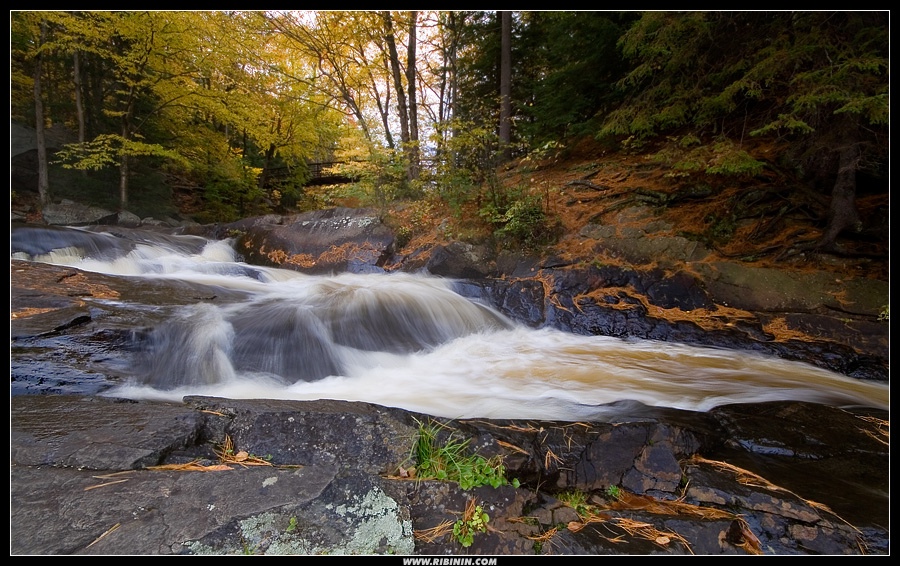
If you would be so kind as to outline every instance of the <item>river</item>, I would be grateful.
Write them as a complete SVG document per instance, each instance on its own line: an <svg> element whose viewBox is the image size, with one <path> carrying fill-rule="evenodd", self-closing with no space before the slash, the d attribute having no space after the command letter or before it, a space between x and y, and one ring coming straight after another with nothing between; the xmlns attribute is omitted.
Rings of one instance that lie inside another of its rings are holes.
<svg viewBox="0 0 900 566"><path fill-rule="evenodd" d="M576 335L548 328L530 328L508 319L491 307L457 294L455 281L422 274L402 273L342 274L315 276L284 269L248 265L242 262L229 241L125 229L34 228L12 231L11 258L66 266L124 278L188 283L198 299L169 305L126 305L136 313L146 313L146 322L135 327L129 368L101 394L123 398L179 401L185 395L306 400L325 398L369 402L450 418L495 418L565 420L601 420L645 407L666 407L703 412L719 405L784 400L808 401L840 407L890 408L888 384L858 380L806 364L746 352L655 341ZM88 299L112 308L122 299Z"/></svg>

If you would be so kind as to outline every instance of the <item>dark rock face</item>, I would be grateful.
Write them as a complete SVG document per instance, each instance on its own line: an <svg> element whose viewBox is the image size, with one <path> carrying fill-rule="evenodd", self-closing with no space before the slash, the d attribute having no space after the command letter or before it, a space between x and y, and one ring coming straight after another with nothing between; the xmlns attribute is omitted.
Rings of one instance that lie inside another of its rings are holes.
<svg viewBox="0 0 900 566"><path fill-rule="evenodd" d="M110 259L124 255L134 249L134 243L127 240L109 238L97 233L88 231L76 232L69 229L52 226L46 226L38 227L34 226L24 230L11 230L10 254L23 253L32 256L47 254L51 251L67 245L76 245L84 249L102 259Z"/></svg>
<svg viewBox="0 0 900 566"><path fill-rule="evenodd" d="M679 272L670 277L666 277L664 273L659 270L652 270L647 276L654 281L647 285L645 292L649 300L654 304L666 309L677 308L687 312L700 308L713 308L714 304L703 288L700 280L684 272Z"/></svg>
<svg viewBox="0 0 900 566"><path fill-rule="evenodd" d="M408 467L418 427L428 416L364 403L243 400L190 397L182 404L66 396L16 396L11 399L11 554L519 554L888 554L887 446L877 441L877 426L855 415L813 404L787 403L724 407L705 415L665 411L620 423L582 423L478 420L443 423L442 434L470 439L472 450L486 457L503 456L507 478L518 478L521 484L463 490L456 483L400 477L399 470ZM840 513L846 503L834 499L814 501L777 483L789 472L809 473L809 462L852 460L866 453L849 474L832 465L827 482L848 487L863 476L882 497L855 524ZM829 420L840 430L817 428L806 454L780 454L782 467L741 468L713 458L723 449L753 458L762 442L743 442L762 433L767 444L796 446L795 432ZM490 530L476 533L468 548L446 531L472 501L489 514ZM228 439L233 453L263 456L271 465L218 464L217 456ZM580 508L566 501L579 492L584 498ZM765 432L751 419L749 415L768 421ZM842 435L845 445L832 443L831 433Z"/></svg>
<svg viewBox="0 0 900 566"><path fill-rule="evenodd" d="M753 351L792 360L804 362L858 378L888 381L887 347L885 343L887 324L856 322L860 332L848 333L848 320L837 316L786 314L784 318L800 328L814 319L819 340L792 340L778 342L763 330L763 324L772 318L772 314L760 314L757 320L738 320L721 329L705 329L690 321L673 321L653 316L643 301L620 290L625 287L643 294L649 304L661 308L677 308L688 312L697 308L717 309L702 288L702 282L684 272L670 277L658 271L642 273L629 269L606 266L600 269L543 269L536 277L512 280L487 278L466 281L459 285L461 294L486 301L514 320L535 327L548 326L579 334L640 338Z"/></svg>
<svg viewBox="0 0 900 566"><path fill-rule="evenodd" d="M437 246L429 250L428 258L424 268L430 273L438 276L465 279L478 279L488 277L496 272L492 257L482 248L459 242L454 242L445 246Z"/></svg>
<svg viewBox="0 0 900 566"><path fill-rule="evenodd" d="M382 267L389 255L394 241L394 235L371 210L336 208L309 212L289 217L269 216L240 221L218 227L214 237L236 236L235 247L250 264L281 267L316 274L343 272L365 273L375 271L383 271Z"/></svg>

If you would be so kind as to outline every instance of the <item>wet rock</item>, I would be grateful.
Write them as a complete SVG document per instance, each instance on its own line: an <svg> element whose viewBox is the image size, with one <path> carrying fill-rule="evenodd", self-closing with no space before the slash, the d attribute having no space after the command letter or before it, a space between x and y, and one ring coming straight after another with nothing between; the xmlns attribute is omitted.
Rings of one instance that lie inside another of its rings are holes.
<svg viewBox="0 0 900 566"><path fill-rule="evenodd" d="M446 246L442 245L437 246L431 250L429 258L424 267L434 275L465 279L474 279L483 278L494 273L493 257L486 250L480 247L460 242L454 242Z"/></svg>
<svg viewBox="0 0 900 566"><path fill-rule="evenodd" d="M699 263L692 265L702 276L710 293L718 303L751 311L763 311L811 312L818 308L824 307L873 316L877 316L879 309L887 303L888 282L863 279L842 280L827 272L814 272L803 273L747 266L731 262L714 262L710 263Z"/></svg>
<svg viewBox="0 0 900 566"><path fill-rule="evenodd" d="M612 225L587 224L581 231L580 235L592 241L594 250L625 259L634 263L658 262L664 268L685 263L703 261L710 253L703 244L678 236L656 235L649 237L649 235L672 229L661 221L652 220L654 214L644 207L635 207L622 212L619 217L626 215L624 219L620 218ZM646 220L647 224L643 229L625 229L620 232L615 225L619 222L625 223L636 220ZM632 211L641 211L637 214L628 214Z"/></svg>
<svg viewBox="0 0 900 566"><path fill-rule="evenodd" d="M480 279L476 280L461 280L455 283L455 291L468 298L491 305L510 318L532 327L542 326L546 319L545 311L546 297L544 286L541 282L533 280L523 280L511 281L496 279Z"/></svg>
<svg viewBox="0 0 900 566"><path fill-rule="evenodd" d="M236 237L235 247L251 264L273 266L314 274L345 272L367 273L375 269L380 270L389 257L394 240L393 234L373 212L367 210L335 208L315 211L288 217L271 216L241 221L219 227L216 232Z"/></svg>
<svg viewBox="0 0 900 566"><path fill-rule="evenodd" d="M423 416L401 410L354 402L310 401L298 406L295 402L272 400L249 401L186 397L184 403L197 409L227 416L227 424L221 431L231 437L236 445L256 454L263 455L274 464L339 466L348 469L356 469L374 475L390 473L409 456L409 440L416 436L417 425L415 418L423 421Z"/></svg>
<svg viewBox="0 0 900 566"><path fill-rule="evenodd" d="M872 467L888 466L887 437L888 415L883 412L841 410L808 403L772 402L752 405L727 405L713 409L710 414L722 428L725 444L719 449L710 453L764 476L779 470L779 486L816 500L828 499L831 508L849 521L866 525L871 523L885 525L888 521L887 510L877 502L890 492L886 476L871 473ZM874 434L859 435L861 425Z"/></svg>
<svg viewBox="0 0 900 566"><path fill-rule="evenodd" d="M679 272L671 276L666 276L662 271L655 271L649 276L656 280L646 286L646 295L652 303L666 309L678 308L683 311L688 312L699 308L710 309L715 309L715 305L706 293L701 282L696 278L685 272Z"/></svg>
<svg viewBox="0 0 900 566"><path fill-rule="evenodd" d="M471 439L471 447L484 457L503 456L508 478L522 479L521 484L463 490L457 483L401 476L398 470L409 462L418 424L428 416L370 404L339 401L233 400L193 396L181 404L93 397L28 395L11 397L11 554L21 554L382 554L386 555L683 554L734 555L759 554L888 554L889 530L869 510L868 518L852 521L832 508L833 493L814 501L801 486L791 490L780 483L788 469L811 458L784 454L782 466L755 472L734 464L745 447L729 445L730 438L759 432L780 446L794 435L785 422L805 430L835 458L851 459L858 450L867 450L869 479L887 486L886 445L868 440L878 426L834 409L804 403L735 406L708 416L675 411L646 412L639 421L582 423L478 420L444 422L444 433ZM489 528L476 532L467 548L451 530L475 504L487 514ZM828 476L830 482L859 479L836 468ZM877 514L887 515L889 495L885 491L876 504ZM731 448L733 459L712 459L723 448ZM844 445L831 442L830 434L843 435ZM771 420L769 432L756 421ZM829 419L834 427L816 427ZM715 427L727 420L726 431Z"/></svg>

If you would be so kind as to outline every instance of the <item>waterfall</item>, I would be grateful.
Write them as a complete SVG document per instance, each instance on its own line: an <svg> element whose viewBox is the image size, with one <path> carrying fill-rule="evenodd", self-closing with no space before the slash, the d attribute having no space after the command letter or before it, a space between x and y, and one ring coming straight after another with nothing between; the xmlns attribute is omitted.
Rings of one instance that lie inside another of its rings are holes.
<svg viewBox="0 0 900 566"><path fill-rule="evenodd" d="M738 351L663 342L576 335L547 328L534 329L519 325L491 307L456 294L452 280L421 274L402 273L315 275L242 263L229 242L120 229L104 232L81 229L19 229L12 233L11 258L70 266L123 278L190 283L203 298L154 307L155 317L133 335L134 362L127 376L102 393L109 396L179 401L184 395L209 395L232 398L335 399L378 403L450 418L536 418L554 420L600 419L612 412L639 407L666 407L702 411L724 404L784 400L812 401L837 406L889 407L889 385L858 380L805 364Z"/></svg>

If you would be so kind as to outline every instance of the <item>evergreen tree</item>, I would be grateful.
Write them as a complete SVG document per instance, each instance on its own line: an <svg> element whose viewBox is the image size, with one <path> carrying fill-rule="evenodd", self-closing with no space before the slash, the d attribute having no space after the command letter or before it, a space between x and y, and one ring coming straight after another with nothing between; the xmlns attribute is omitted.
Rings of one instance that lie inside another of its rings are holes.
<svg viewBox="0 0 900 566"><path fill-rule="evenodd" d="M795 247L795 252L810 248L839 252L835 238L844 231L861 229L855 203L857 175L864 167L882 168L887 156L889 39L888 12L648 12L621 38L622 53L636 64L620 84L629 91L627 101L607 116L600 135L621 135L643 140L675 133L676 144L689 139L712 151L707 162L695 161L696 168L711 173L757 173L763 164L743 150L743 144L753 136L777 136L785 149L781 156L801 168L811 182L823 180L832 194L826 224L819 240Z"/></svg>

